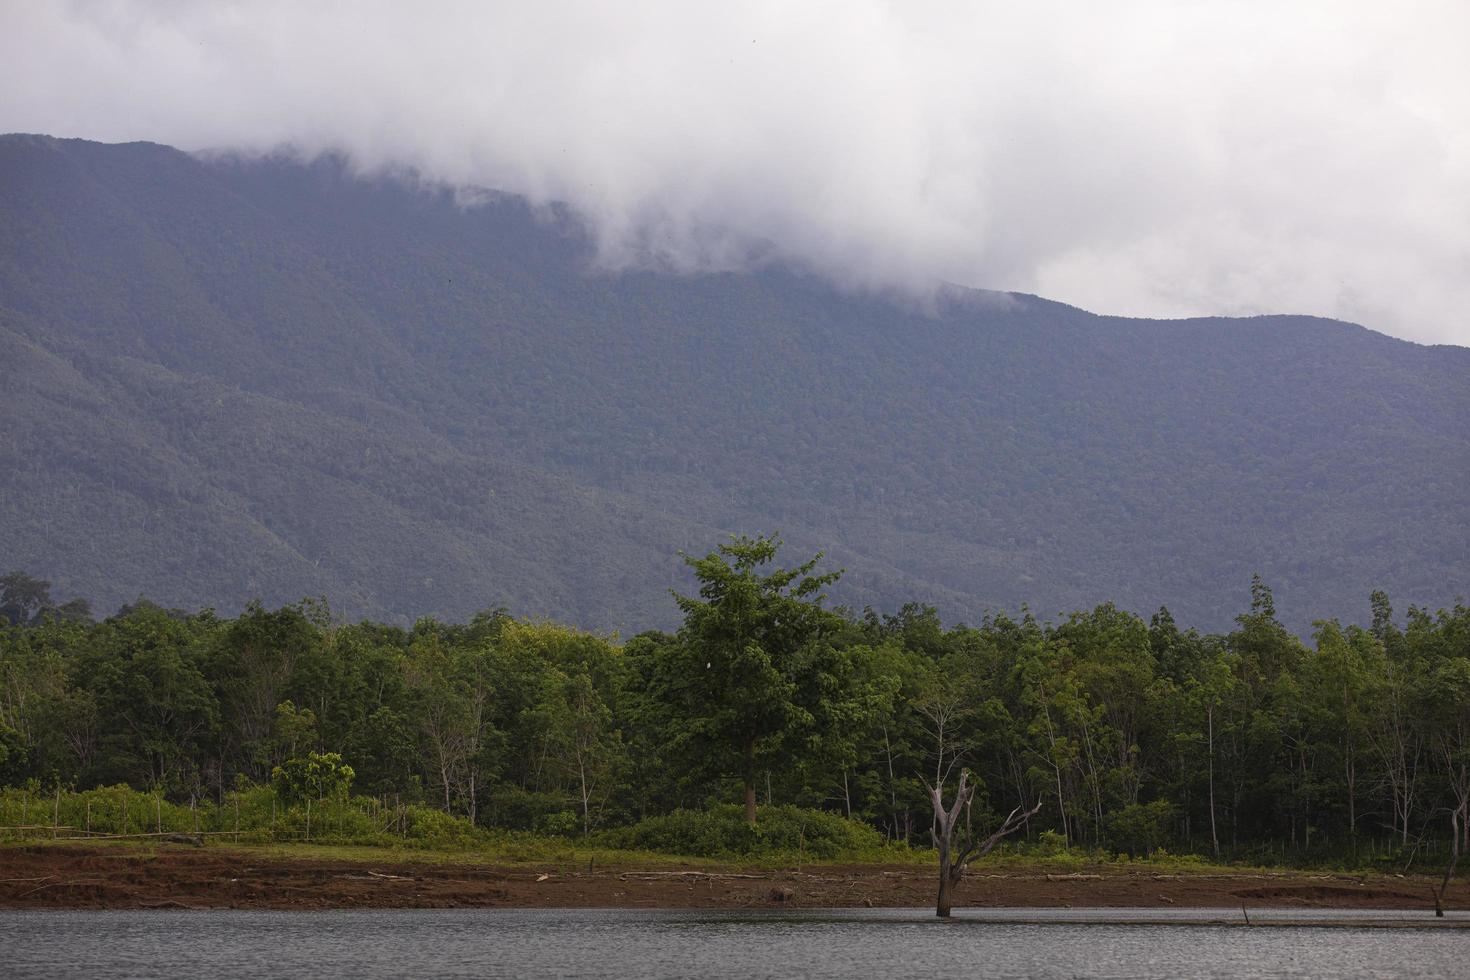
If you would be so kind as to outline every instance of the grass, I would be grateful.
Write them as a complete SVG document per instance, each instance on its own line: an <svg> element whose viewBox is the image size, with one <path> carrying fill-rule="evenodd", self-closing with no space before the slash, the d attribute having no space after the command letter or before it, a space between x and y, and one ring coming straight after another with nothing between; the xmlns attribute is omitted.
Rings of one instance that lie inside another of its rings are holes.
<svg viewBox="0 0 1470 980"><path fill-rule="evenodd" d="M39 792L35 789L0 789L0 846L75 841L145 853L156 846L146 837L107 837L114 834L203 833L207 847L246 851L274 859L465 863L503 866L685 868L741 867L775 869L838 865L932 867L937 859L932 849L886 843L870 829L829 814L786 807L763 809L755 832L746 827L736 807L674 814L582 838L478 827L427 806L385 807L368 797L318 803L309 822L302 807L283 807L268 787L248 787L226 796L223 804L178 805L151 794L120 786L77 792ZM1264 873L1291 870L1349 874L1381 874L1406 870L1360 859L1287 865L1256 860L1217 861L1158 850L1146 858L1062 846L1058 835L1044 833L1034 842L1010 840L971 867L984 872L1114 873L1133 870L1172 874ZM1425 874L1437 870L1432 858L1415 869Z"/></svg>

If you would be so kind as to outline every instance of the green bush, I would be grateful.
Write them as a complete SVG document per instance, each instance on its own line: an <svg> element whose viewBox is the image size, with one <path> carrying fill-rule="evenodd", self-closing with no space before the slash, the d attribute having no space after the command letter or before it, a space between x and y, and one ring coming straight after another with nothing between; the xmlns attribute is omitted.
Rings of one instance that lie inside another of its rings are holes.
<svg viewBox="0 0 1470 980"><path fill-rule="evenodd" d="M581 833L583 826L582 819L574 812L565 810L546 815L540 822L539 832L547 835L561 837L572 837Z"/></svg>
<svg viewBox="0 0 1470 980"><path fill-rule="evenodd" d="M296 803L333 797L346 797L356 773L351 766L344 764L341 754L311 752L304 756L291 758L272 769L271 784L282 800Z"/></svg>
<svg viewBox="0 0 1470 980"><path fill-rule="evenodd" d="M1055 857L1067 853L1068 847L1066 839L1062 834L1049 829L1041 832L1030 850L1031 854L1041 857Z"/></svg>
<svg viewBox="0 0 1470 980"><path fill-rule="evenodd" d="M157 833L187 833L206 828L214 816L214 807L207 801L201 801L195 809L168 801L158 794L142 792L121 784L79 792L64 789L61 793L32 784L25 787L0 789L0 827L32 828L28 831L12 831L15 836L32 836L55 823L67 836L88 833L95 835L131 835Z"/></svg>
<svg viewBox="0 0 1470 980"><path fill-rule="evenodd" d="M760 808L755 826L746 823L743 808L735 805L718 805L704 811L679 810L667 815L647 818L634 825L598 833L594 838L602 846L702 857L758 857L782 855L803 855L811 858L828 859L881 852L886 846L881 834L868 825L822 811L786 806Z"/></svg>
<svg viewBox="0 0 1470 980"><path fill-rule="evenodd" d="M348 801L344 799L328 799L305 804L297 804L278 812L274 832L279 836L310 839L318 842L352 844L375 844L386 836L381 820L375 819L366 812L359 801Z"/></svg>
<svg viewBox="0 0 1470 980"><path fill-rule="evenodd" d="M1146 856L1172 839L1171 828L1173 817L1173 806L1166 800L1159 800L1146 804L1131 804L1109 815L1106 822L1110 843L1116 848L1125 848L1132 857Z"/></svg>
<svg viewBox="0 0 1470 980"><path fill-rule="evenodd" d="M465 849L483 845L487 836L463 817L451 815L437 809L416 805L406 808L404 823L404 841L410 845L429 848L450 849Z"/></svg>
<svg viewBox="0 0 1470 980"><path fill-rule="evenodd" d="M555 815L567 811L572 802L566 794L527 791L518 787L502 787L486 793L481 800L481 823L501 829L529 831L545 829L548 820L554 820Z"/></svg>

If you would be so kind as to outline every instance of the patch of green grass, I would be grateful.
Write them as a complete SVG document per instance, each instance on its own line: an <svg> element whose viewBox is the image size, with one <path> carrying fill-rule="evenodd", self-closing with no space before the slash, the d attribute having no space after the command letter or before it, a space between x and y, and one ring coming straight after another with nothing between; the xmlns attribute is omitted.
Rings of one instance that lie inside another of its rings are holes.
<svg viewBox="0 0 1470 980"><path fill-rule="evenodd" d="M0 789L0 845L64 844L69 836L96 846L125 848L131 853L150 853L160 845L147 833L202 834L207 847L237 849L278 858L580 867L741 867L776 869L832 864L932 867L937 857L931 848L886 842L870 826L826 812L787 807L761 808L756 828L746 826L741 808L723 805L702 811L681 811L582 837L485 828L426 806L385 807L371 797L315 801L311 807L282 805L269 786L247 787L226 796L222 804L206 800L193 807L170 803L159 795L117 786L78 792L45 792L36 787ZM1155 850L1146 858L1066 845L1057 833L1043 833L1033 841L1011 839L971 866L992 871L1069 873L1086 870L1107 873L1136 869L1156 873L1261 873L1294 870L1349 874L1379 874L1404 870L1401 855L1391 862L1346 856L1287 864L1251 853L1225 862ZM1413 871L1434 872L1434 862L1421 861Z"/></svg>
<svg viewBox="0 0 1470 980"><path fill-rule="evenodd" d="M776 859L788 864L818 861L883 861L907 854L908 848L887 843L870 825L827 812L788 806L768 806L758 809L756 824L747 823L742 806L718 805L702 810L679 810L595 835L591 842L617 848L737 860Z"/></svg>

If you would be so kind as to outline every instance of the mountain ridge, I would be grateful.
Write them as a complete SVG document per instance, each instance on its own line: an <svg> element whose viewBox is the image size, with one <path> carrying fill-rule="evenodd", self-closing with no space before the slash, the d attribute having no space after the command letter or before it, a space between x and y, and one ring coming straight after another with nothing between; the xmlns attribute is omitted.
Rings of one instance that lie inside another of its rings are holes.
<svg viewBox="0 0 1470 980"><path fill-rule="evenodd" d="M1181 621L1217 629L1242 607L1252 571L1275 585L1284 617L1361 616L1370 588L1429 606L1452 602L1470 577L1470 349L1412 344L1335 320L1290 316L1175 321L1116 318L1017 293L1013 304L941 302L928 314L778 267L704 275L592 270L589 239L569 215L503 194L465 208L450 190L352 174L342 162L193 156L163 146L0 136L0 389L8 410L0 447L4 560L108 606L144 593L168 605L237 607L257 593L273 603L324 593L350 617L464 616L488 605L626 631L673 622L666 590L685 584L678 550L704 551L728 531L784 531L794 552L824 549L850 572L833 599L855 605L927 601L956 621L1028 601L1044 615L1111 599L1145 612L1166 603Z"/></svg>

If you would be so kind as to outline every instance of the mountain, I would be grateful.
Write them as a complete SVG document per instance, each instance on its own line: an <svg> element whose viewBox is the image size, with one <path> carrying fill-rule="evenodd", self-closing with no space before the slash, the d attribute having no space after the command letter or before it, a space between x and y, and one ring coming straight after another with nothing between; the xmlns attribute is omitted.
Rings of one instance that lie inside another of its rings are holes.
<svg viewBox="0 0 1470 980"><path fill-rule="evenodd" d="M21 568L107 610L142 594L167 605L236 609L254 595L274 604L320 593L349 618L463 617L492 605L603 629L669 626L677 615L666 589L688 585L678 550L705 551L729 532L783 531L792 561L820 549L848 573L832 597L856 608L929 601L951 622L1026 603L1045 616L1107 600L1146 613L1166 603L1179 621L1219 629L1244 608L1253 571L1273 586L1284 621L1304 631L1313 617L1364 618L1369 590L1383 588L1399 603L1446 604L1470 588L1470 348L1419 346L1341 322L1299 316L1163 321L1104 317L1030 296L949 290L931 305L842 290L790 268L700 275L596 269L588 236L570 214L500 194L464 197L405 178L355 176L342 161L200 157L155 144L110 145L14 134L0 139L0 568Z"/></svg>

